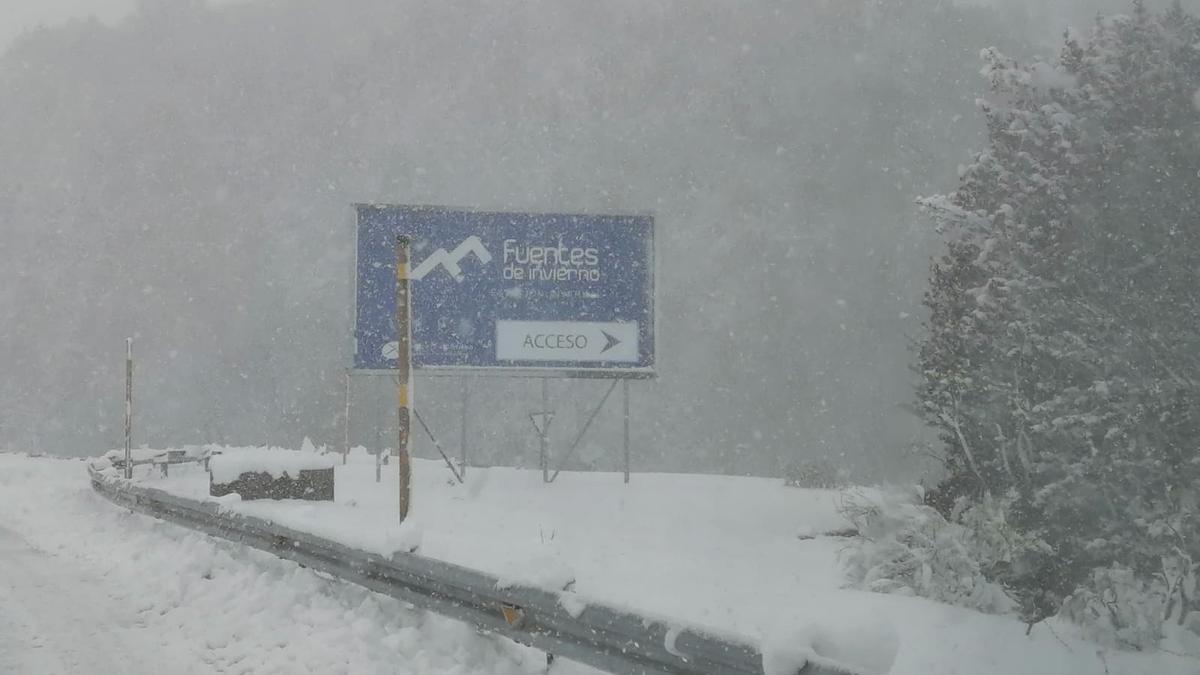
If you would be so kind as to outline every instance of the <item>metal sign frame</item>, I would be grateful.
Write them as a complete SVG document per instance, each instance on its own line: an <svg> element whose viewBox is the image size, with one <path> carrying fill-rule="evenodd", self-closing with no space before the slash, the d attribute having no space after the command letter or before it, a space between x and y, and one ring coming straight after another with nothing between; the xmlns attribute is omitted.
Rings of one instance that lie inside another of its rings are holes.
<svg viewBox="0 0 1200 675"><path fill-rule="evenodd" d="M549 379L614 379L613 385L590 413L588 422L578 432L569 450L551 475L549 438L541 438L540 462L544 481L552 482L572 455L599 411L605 405L618 380L622 381L623 474L625 484L630 481L630 443L629 380L655 378L659 340L658 321L657 221L653 213L558 214L442 206L403 205L371 203L354 203L350 211L349 226L353 230L354 256L350 271L351 305L354 309L350 334L351 367L345 370L344 453L349 453L352 409L351 403L352 379L359 376L398 377L398 369L365 369L352 366L358 350L359 214L363 208L389 208L404 209L419 213L452 212L462 214L513 215L525 217L626 218L645 218L649 220L646 262L649 267L645 276L645 297L648 334L655 343L649 353L651 366L645 367L584 367L576 368L557 366L541 367L519 366L415 366L409 376L459 377L462 390L462 417L460 429L460 470L464 473L469 465L469 440L467 430L470 404L468 379L502 377L541 380L543 409L548 406L547 387ZM440 443L431 429L426 428L435 446L441 451ZM443 457L454 472L453 465L443 452Z"/></svg>
<svg viewBox="0 0 1200 675"><path fill-rule="evenodd" d="M649 365L625 367L617 366L584 366L574 367L560 364L540 366L526 364L510 366L500 365L426 365L414 364L414 370L424 376L479 377L495 377L613 379L651 379L656 377L657 353L661 338L658 334L657 271L657 222L652 212L632 213L553 213L465 207L371 203L354 203L349 211L350 226L353 230L354 251L350 285L353 311L349 343L352 362L350 370L353 375L395 375L395 369L366 368L355 367L359 343L358 335L359 317L358 295L359 277L359 215L362 209L398 209L420 214L440 213L475 214L482 216L510 215L524 217L565 218L645 218L650 221L646 240L648 269L645 276L646 332L654 343L649 353Z"/></svg>

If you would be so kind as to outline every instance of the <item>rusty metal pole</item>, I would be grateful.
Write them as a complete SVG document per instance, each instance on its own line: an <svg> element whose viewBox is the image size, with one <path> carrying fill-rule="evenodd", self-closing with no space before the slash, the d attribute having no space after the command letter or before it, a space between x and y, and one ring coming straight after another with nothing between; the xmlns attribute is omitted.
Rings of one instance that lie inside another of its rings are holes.
<svg viewBox="0 0 1200 675"><path fill-rule="evenodd" d="M410 242L408 237L400 236L397 242L396 327L398 347L397 353L398 407L398 442L397 453L399 508L399 521L403 522L408 515L411 497L411 467L408 447L410 432L411 378L411 328L410 313L411 307L409 269Z"/></svg>
<svg viewBox="0 0 1200 675"><path fill-rule="evenodd" d="M132 423L132 382L133 374L132 337L126 339L127 350L126 369L125 412L125 422L124 426L125 436L124 454L125 458L125 479L132 479L132 459L131 455Z"/></svg>

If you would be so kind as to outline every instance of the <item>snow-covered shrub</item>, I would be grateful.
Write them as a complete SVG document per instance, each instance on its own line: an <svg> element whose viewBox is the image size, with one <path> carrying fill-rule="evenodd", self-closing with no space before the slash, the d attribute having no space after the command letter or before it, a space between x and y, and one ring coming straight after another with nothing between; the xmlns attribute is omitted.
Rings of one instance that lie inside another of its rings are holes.
<svg viewBox="0 0 1200 675"><path fill-rule="evenodd" d="M1160 578L1165 589L1165 606L1163 612L1164 622L1187 628L1200 637L1200 580L1197 575L1200 570L1200 563L1194 562L1191 556L1179 550L1173 555L1162 558L1162 572Z"/></svg>
<svg viewBox="0 0 1200 675"><path fill-rule="evenodd" d="M982 569L993 561L980 559L979 541L968 528L948 521L934 509L921 503L910 495L888 494L876 500L859 493L846 493L840 512L852 521L862 536L843 551L843 562L852 585L872 591L915 595L950 604L992 613L1009 612L1015 604L1000 586L988 580Z"/></svg>
<svg viewBox="0 0 1200 675"><path fill-rule="evenodd" d="M1151 582L1138 578L1131 569L1115 565L1094 570L1087 584L1079 589L1064 602L1060 615L1081 627L1089 638L1101 643L1116 647L1139 649L1151 648L1158 645L1163 636L1162 630L1167 590L1159 580Z"/></svg>
<svg viewBox="0 0 1200 675"><path fill-rule="evenodd" d="M794 487L825 489L835 489L847 485L847 480L844 471L840 469L829 459L795 458L788 462L784 469L785 484Z"/></svg>
<svg viewBox="0 0 1200 675"><path fill-rule="evenodd" d="M1000 565L1010 565L1025 552L1031 550L1041 550L1042 544L1027 533L1010 525L1008 514L1015 495L1010 494L1006 499L997 499L987 495L975 504L961 499L952 512L952 519L969 531L973 549L978 557L994 567Z"/></svg>
<svg viewBox="0 0 1200 675"><path fill-rule="evenodd" d="M1165 648L1178 653L1200 654L1200 614L1194 610L1197 587L1196 566L1186 554L1181 553L1164 558L1161 573L1152 576L1140 575L1130 568L1115 564L1110 567L1094 569L1086 584L1082 586L1064 602L1060 615L1078 625L1090 639L1116 647L1139 650Z"/></svg>

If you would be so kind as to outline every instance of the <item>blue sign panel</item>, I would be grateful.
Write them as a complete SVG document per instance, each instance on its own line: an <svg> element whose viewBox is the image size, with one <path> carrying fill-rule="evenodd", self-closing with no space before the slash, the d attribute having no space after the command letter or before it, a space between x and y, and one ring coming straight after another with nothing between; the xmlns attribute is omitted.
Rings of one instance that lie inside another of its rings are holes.
<svg viewBox="0 0 1200 675"><path fill-rule="evenodd" d="M395 291L396 242L402 234L411 239L412 354L415 368L547 369L598 372L652 373L654 362L653 251L653 218L645 215L587 215L487 212L431 207L360 205L357 209L355 368L369 370L396 368Z"/></svg>

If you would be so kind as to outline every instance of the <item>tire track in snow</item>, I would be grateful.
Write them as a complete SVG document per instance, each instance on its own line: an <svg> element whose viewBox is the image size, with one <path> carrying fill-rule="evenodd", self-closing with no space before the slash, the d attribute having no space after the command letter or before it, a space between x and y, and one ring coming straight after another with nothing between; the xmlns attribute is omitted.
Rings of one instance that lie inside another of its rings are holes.
<svg viewBox="0 0 1200 675"><path fill-rule="evenodd" d="M128 639L129 627L138 624L137 610L118 599L103 593L104 583L89 572L32 546L15 532L0 526L0 673L51 675L103 675L110 674L149 675L166 672L179 673L210 672L193 668L175 658L168 661L153 652L156 646Z"/></svg>

